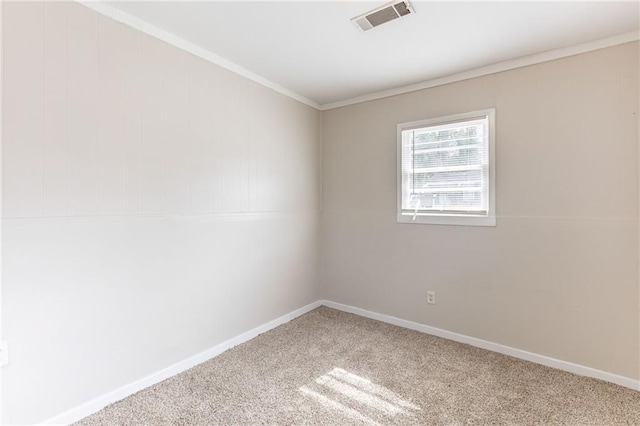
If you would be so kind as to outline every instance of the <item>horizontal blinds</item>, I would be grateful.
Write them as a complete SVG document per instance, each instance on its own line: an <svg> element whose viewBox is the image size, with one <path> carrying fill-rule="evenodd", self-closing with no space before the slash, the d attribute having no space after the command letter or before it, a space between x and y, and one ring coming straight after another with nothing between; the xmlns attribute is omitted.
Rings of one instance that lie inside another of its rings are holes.
<svg viewBox="0 0 640 426"><path fill-rule="evenodd" d="M402 209L404 213L429 212L483 215L488 211L488 119L484 118L474 119L402 131L402 152L403 190Z"/></svg>

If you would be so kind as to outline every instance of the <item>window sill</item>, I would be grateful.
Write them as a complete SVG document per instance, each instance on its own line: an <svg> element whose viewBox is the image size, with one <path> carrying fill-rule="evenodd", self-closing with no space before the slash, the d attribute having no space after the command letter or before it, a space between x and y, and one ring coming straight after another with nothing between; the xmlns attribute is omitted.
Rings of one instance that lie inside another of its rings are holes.
<svg viewBox="0 0 640 426"><path fill-rule="evenodd" d="M415 216L415 220L413 214L397 214L397 223L412 224L451 225L462 226L481 226L496 227L496 216L446 215L428 215L424 214Z"/></svg>

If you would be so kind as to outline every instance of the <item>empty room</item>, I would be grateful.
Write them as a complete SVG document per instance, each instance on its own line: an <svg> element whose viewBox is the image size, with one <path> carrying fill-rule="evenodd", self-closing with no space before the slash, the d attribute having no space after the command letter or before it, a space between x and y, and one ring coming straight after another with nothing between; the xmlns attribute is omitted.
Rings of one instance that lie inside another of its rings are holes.
<svg viewBox="0 0 640 426"><path fill-rule="evenodd" d="M640 425L640 1L125 1L0 1L0 393L1 425Z"/></svg>

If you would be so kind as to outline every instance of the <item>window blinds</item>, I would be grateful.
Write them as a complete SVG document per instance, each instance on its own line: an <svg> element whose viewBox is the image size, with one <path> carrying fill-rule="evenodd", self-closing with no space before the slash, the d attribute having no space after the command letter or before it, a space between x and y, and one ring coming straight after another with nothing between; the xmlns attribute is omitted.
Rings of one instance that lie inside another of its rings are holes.
<svg viewBox="0 0 640 426"><path fill-rule="evenodd" d="M401 155L402 173L402 214L445 214L488 215L489 164L488 145L488 116L412 129L403 130Z"/></svg>

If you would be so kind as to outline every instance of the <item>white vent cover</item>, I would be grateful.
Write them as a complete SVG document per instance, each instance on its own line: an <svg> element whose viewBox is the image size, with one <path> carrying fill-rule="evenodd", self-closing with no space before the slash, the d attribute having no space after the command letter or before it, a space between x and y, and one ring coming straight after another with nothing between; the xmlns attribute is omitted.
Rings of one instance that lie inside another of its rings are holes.
<svg viewBox="0 0 640 426"><path fill-rule="evenodd" d="M411 4L408 0L402 0L400 1L393 1L383 5L364 14L351 19L354 24L363 31L369 30L392 20L411 14L415 12Z"/></svg>

